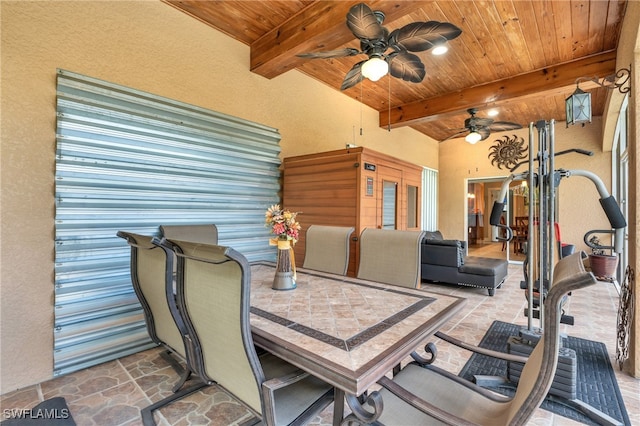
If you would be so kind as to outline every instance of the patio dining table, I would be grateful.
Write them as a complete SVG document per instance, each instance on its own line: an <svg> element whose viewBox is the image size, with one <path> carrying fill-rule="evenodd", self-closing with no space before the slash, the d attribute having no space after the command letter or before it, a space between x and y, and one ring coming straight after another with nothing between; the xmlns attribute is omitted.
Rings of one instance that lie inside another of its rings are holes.
<svg viewBox="0 0 640 426"><path fill-rule="evenodd" d="M465 299L427 291L393 286L359 279L303 269L297 269L297 288L285 291L271 289L276 266L269 263L259 263L251 265L251 327L255 344L334 386L335 396L333 423L339 425L343 416L345 394L352 410L357 410L351 404L368 391L382 377L391 371L445 324L463 307Z"/></svg>

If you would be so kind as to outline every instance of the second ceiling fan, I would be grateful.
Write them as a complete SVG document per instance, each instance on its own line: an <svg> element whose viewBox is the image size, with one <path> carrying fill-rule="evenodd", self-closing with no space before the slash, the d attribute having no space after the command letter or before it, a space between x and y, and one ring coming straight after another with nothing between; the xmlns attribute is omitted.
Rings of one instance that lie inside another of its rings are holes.
<svg viewBox="0 0 640 426"><path fill-rule="evenodd" d="M346 17L346 24L352 32L360 41L360 50L353 48L348 48L330 51L305 53L296 56L307 58L320 58L325 59L366 54L368 58L355 64L347 74L341 86L341 90L347 89L357 84L366 77L375 82L388 72L394 77L416 83L421 82L426 74L424 65L418 56L409 52L418 52L441 46L447 41L458 37L462 31L456 26L450 23L437 21L415 22L406 25L399 29L394 30L390 33L382 24L386 15L381 11L374 11L364 3L353 5Z"/></svg>
<svg viewBox="0 0 640 426"><path fill-rule="evenodd" d="M451 129L457 132L443 140L446 140L460 137L467 133L465 140L470 143L473 144L488 138L491 132L498 132L510 130L521 129L521 125L516 123L503 121L494 121L493 119L489 118L476 117L475 114L479 111L475 108L470 108L467 111L471 116L465 120L464 127L457 129Z"/></svg>

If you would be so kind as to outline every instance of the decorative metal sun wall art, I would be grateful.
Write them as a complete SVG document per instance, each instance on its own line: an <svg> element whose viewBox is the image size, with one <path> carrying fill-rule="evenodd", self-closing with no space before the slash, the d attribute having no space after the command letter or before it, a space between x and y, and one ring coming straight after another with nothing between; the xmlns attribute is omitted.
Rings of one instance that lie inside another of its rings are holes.
<svg viewBox="0 0 640 426"><path fill-rule="evenodd" d="M511 138L505 135L502 139L495 139L496 144L490 148L488 158L491 158L491 164L496 166L501 169L503 166L508 169L514 167L522 159L526 157L526 152L527 148L524 144L524 138L519 138L515 135Z"/></svg>

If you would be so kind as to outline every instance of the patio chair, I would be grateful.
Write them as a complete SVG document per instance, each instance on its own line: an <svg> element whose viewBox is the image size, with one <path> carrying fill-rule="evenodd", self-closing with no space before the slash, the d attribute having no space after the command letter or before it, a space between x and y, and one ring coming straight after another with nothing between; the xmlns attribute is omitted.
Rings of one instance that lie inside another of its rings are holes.
<svg viewBox="0 0 640 426"><path fill-rule="evenodd" d="M303 266L305 268L326 272L342 275L346 275L349 262L349 255L350 235L354 232L354 227L342 227L332 226L312 225L306 230L305 243L305 254Z"/></svg>
<svg viewBox="0 0 640 426"><path fill-rule="evenodd" d="M359 264L357 277L360 278L400 286L412 288L417 288L420 282L421 254L421 243L424 235L424 231L408 231L366 228L361 232L360 241Z"/></svg>
<svg viewBox="0 0 640 426"><path fill-rule="evenodd" d="M176 241L156 238L154 242L175 253L178 260L177 295L178 305L188 331L187 358L194 361L194 372L204 381L211 384L215 383L239 399L266 425L303 424L304 419L310 420L333 401L333 387L266 352L258 356L252 338L249 320L251 275L249 264L244 256L231 248L219 246ZM142 410L143 424L154 424L153 411L160 402Z"/></svg>
<svg viewBox="0 0 640 426"><path fill-rule="evenodd" d="M147 330L152 341L164 347L167 351L162 353L163 358L168 361L181 377L173 389L174 394L181 388L191 375L191 371L188 365L184 368L180 365L179 361L186 362L186 353L182 335L186 329L178 311L172 287L173 256L167 256L166 252L151 242L153 237L120 231L116 235L126 240L131 250L130 271L133 288L143 309Z"/></svg>
<svg viewBox="0 0 640 426"><path fill-rule="evenodd" d="M555 268L552 286L545 301L544 333L529 358L478 348L437 332L437 336L466 349L514 362L525 362L515 395L511 398L494 393L433 365L436 352L432 342L424 349L433 356L428 360L414 353L413 357L415 361L410 363L392 379L386 377L377 382L383 387L376 398L382 398L384 408L378 420L381 424L390 425L446 424L451 425L525 425L542 402L551 386L557 366L559 350L561 346L559 329L562 300L567 293L596 283L595 277L583 268L583 252L577 252L559 261ZM354 414L348 418L358 423Z"/></svg>
<svg viewBox="0 0 640 426"><path fill-rule="evenodd" d="M185 225L161 225L160 228L161 236L168 239L208 244L218 244L218 233L216 225L212 224L189 224Z"/></svg>
<svg viewBox="0 0 640 426"><path fill-rule="evenodd" d="M211 244L218 244L218 232L215 224L187 224L185 225L160 225L159 229L160 229L161 238L165 238L180 241L187 241L196 243ZM177 263L174 257L173 266L173 275L175 280Z"/></svg>

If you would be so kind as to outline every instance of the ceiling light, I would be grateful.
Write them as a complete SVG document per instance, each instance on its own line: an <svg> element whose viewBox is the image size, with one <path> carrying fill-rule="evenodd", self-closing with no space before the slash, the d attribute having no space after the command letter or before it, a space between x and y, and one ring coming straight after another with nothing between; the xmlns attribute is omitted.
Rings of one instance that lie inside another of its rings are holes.
<svg viewBox="0 0 640 426"><path fill-rule="evenodd" d="M496 116L500 113L499 112L498 110L494 108L487 111L487 115L491 117Z"/></svg>
<svg viewBox="0 0 640 426"><path fill-rule="evenodd" d="M465 141L471 144L475 144L481 140L482 139L482 135L476 131L472 131L472 132L468 134L465 138Z"/></svg>
<svg viewBox="0 0 640 426"><path fill-rule="evenodd" d="M447 52L448 50L448 46L447 48L446 44L441 44L434 46L434 48L432 50L432 54L435 55L441 55Z"/></svg>
<svg viewBox="0 0 640 426"><path fill-rule="evenodd" d="M389 66L386 61L378 57L372 57L362 65L361 71L362 75L372 81L377 81L381 78L388 73Z"/></svg>

